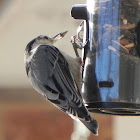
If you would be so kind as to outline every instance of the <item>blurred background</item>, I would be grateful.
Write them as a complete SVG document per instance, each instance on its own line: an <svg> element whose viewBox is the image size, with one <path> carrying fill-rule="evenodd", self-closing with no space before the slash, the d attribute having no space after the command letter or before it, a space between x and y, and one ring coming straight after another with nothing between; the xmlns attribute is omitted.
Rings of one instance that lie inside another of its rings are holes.
<svg viewBox="0 0 140 140"><path fill-rule="evenodd" d="M69 31L65 37L56 44L57 47L62 50L69 53L71 56L75 56L73 49L70 43L70 37L76 34L76 30L80 22L80 21L74 19L70 16L70 12L72 5L80 3L85 3L85 0L68 0L70 1L62 0L60 1L54 0L0 0L0 140L71 140L71 134L73 131L73 122L71 118L60 111L53 106L32 88L26 76L23 59L23 55L25 47L29 41L39 35L44 35L53 36L60 32L68 30ZM89 140L95 139L98 140L132 140L130 139L139 140L140 138L140 133L139 135L140 125L139 127L140 117L113 117L105 115L97 115L93 114L93 117L99 121L99 136L97 137L90 135Z"/></svg>

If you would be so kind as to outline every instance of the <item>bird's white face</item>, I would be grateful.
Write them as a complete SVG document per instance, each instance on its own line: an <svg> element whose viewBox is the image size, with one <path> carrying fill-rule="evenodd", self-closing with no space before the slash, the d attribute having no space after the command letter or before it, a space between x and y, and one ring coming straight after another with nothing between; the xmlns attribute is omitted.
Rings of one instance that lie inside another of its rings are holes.
<svg viewBox="0 0 140 140"><path fill-rule="evenodd" d="M25 50L24 57L24 61L25 63L30 61L37 50L38 49L40 45L46 45L53 46L55 42L64 37L67 32L67 31L60 33L56 35L55 36L50 38L50 37L42 35L41 35L29 42Z"/></svg>
<svg viewBox="0 0 140 140"><path fill-rule="evenodd" d="M53 39L47 36L39 35L41 36L39 36L32 41L28 44L26 50L25 51L24 60L25 62L29 62L32 58L35 53L41 44L42 45L51 45L52 47L53 43Z"/></svg>
<svg viewBox="0 0 140 140"><path fill-rule="evenodd" d="M41 35L37 37L35 43L36 44L49 45L53 45L53 39L47 36L45 36Z"/></svg>
<svg viewBox="0 0 140 140"><path fill-rule="evenodd" d="M35 41L32 45L30 52L32 52L36 51L39 46L42 45L53 45L53 39L47 36L39 35L41 36L38 36L35 40Z"/></svg>

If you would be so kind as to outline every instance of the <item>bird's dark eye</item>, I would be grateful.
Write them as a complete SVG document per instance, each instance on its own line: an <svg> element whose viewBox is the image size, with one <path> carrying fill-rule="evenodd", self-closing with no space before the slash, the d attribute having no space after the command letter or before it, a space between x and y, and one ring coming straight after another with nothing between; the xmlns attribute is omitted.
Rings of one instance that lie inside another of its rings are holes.
<svg viewBox="0 0 140 140"><path fill-rule="evenodd" d="M48 39L50 39L46 36L43 38Z"/></svg>

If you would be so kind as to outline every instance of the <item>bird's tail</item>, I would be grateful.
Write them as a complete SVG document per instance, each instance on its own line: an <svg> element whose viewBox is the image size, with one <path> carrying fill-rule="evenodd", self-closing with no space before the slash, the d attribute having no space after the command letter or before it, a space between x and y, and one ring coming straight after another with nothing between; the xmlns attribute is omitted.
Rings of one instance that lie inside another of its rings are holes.
<svg viewBox="0 0 140 140"><path fill-rule="evenodd" d="M98 136L98 125L97 121L92 118L90 121L80 120L91 132L97 136Z"/></svg>

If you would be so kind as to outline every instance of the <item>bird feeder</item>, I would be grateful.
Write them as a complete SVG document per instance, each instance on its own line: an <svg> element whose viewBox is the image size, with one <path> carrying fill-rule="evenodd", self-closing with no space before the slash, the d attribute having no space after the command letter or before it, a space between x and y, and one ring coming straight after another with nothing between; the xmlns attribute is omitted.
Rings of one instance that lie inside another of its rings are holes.
<svg viewBox="0 0 140 140"><path fill-rule="evenodd" d="M83 82L81 92L84 101L89 111L97 113L116 115L140 115L140 21L140 4L139 0L87 0L87 3L83 5L74 5L71 11L72 17L76 19L84 19L84 30L82 55L83 67Z"/></svg>

